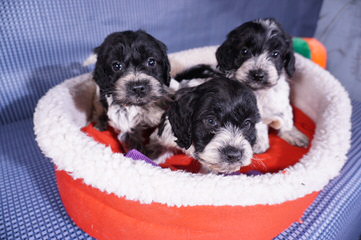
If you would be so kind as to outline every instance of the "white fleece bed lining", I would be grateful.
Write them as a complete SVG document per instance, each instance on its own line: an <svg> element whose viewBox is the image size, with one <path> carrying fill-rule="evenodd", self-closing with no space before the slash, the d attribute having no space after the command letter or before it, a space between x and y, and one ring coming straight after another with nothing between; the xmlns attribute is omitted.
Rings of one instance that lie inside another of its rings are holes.
<svg viewBox="0 0 361 240"><path fill-rule="evenodd" d="M310 151L296 164L288 168L286 174L278 173L253 176L240 175L234 176L223 176L211 174L204 175L166 169L154 166L142 161L135 161L118 153L112 153L111 148L97 142L79 130L87 124L95 87L91 79L91 74L85 74L65 81L52 89L39 101L34 115L34 119L36 139L43 153L53 161L60 170L68 171L75 179L79 178L83 179L85 183L108 193L113 193L120 197L145 203L159 202L171 206L221 205L246 206L261 204L278 204L289 200L293 200L322 189L331 179L338 175L346 160L346 155L350 146L351 112L351 104L347 93L338 81L333 76L313 62L301 56L296 53L296 72L292 86L294 94L294 104L309 116L316 122L316 130ZM216 64L214 54L216 46L212 46L179 52L170 55L173 75L185 68L198 63Z"/></svg>

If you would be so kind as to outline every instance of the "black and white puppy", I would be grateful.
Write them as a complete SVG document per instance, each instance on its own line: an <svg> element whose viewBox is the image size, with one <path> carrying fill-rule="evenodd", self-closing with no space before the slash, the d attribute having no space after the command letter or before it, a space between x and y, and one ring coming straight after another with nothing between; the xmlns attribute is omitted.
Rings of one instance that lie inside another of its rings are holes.
<svg viewBox="0 0 361 240"><path fill-rule="evenodd" d="M95 69L93 73L93 77L97 85L97 90L95 100L95 104L96 127L101 130L107 129L108 124L120 132L118 138L125 143L128 149L135 148L141 150L143 141L142 135L144 128L153 127L158 125L166 107L167 95L167 91L170 81L170 67L165 44L143 31L132 31L116 32L109 35L100 46L95 49L96 59Z"/></svg>
<svg viewBox="0 0 361 240"><path fill-rule="evenodd" d="M174 102L171 103L169 108L164 115L163 121L158 129L151 135L150 142L151 148L161 150L153 157L158 157L158 162L161 162L171 155L169 152L179 149L199 160L202 166L202 172L229 173L239 170L241 166L250 165L253 154L252 147L256 141L256 133L255 126L259 119L259 115L255 96L251 89L239 82L221 77L216 77L198 86L189 88L183 88L177 91Z"/></svg>
<svg viewBox="0 0 361 240"><path fill-rule="evenodd" d="M308 137L302 133L294 126L293 117L293 112L290 102L290 94L289 79L295 71L295 59L292 41L291 37L283 30L280 24L273 19L266 18L244 23L230 32L221 46L217 49L216 54L218 73L212 67L205 65L200 65L185 71L176 76L177 80L197 78L204 78L206 74L211 77L218 74L223 74L228 77L241 82L253 89L256 96L262 121L256 126L257 130L257 142L254 147L254 151L257 153L265 152L269 147L268 125L279 131L279 136L291 144L302 147L307 147L309 143Z"/></svg>
<svg viewBox="0 0 361 240"><path fill-rule="evenodd" d="M293 117L293 111L289 101L290 89L288 81L295 71L295 60L292 39L282 28L280 24L274 19L267 18L244 23L229 33L224 43L216 50L216 56L219 70L229 77L244 83L254 90L257 98L259 110L262 118L262 123L257 126L258 133L258 141L255 147L255 152L264 152L269 146L268 130L267 125L269 125L273 128L279 130L279 136L291 144L302 147L307 147L309 143L308 137L302 133L294 126Z"/></svg>

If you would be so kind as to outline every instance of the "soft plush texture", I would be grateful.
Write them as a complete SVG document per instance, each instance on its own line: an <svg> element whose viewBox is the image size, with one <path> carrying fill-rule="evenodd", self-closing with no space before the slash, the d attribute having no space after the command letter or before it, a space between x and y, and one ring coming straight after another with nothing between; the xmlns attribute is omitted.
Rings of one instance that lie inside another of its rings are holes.
<svg viewBox="0 0 361 240"><path fill-rule="evenodd" d="M202 175L183 172L173 172L167 169L161 169L140 161L134 161L120 154L112 153L110 149L96 142L78 130L86 124L89 116L91 99L94 91L94 84L89 80L92 75L86 74L66 81L48 92L39 102L34 116L35 130L38 142L45 155L51 158L60 170L65 170L71 173L74 178L82 178L84 182L101 190L144 203L158 202L171 206L222 205L245 206L260 204L275 204L299 198L315 191L321 190L331 179L337 175L345 162L347 151L350 145L350 122L351 108L350 101L346 92L335 78L316 64L296 54L296 67L297 71L293 80L294 98L294 103L316 122L316 130L310 151L296 164L286 169L288 174L279 173L259 175L250 177L245 175L234 176ZM201 63L215 64L214 54L216 47L206 47L181 52L170 55L173 74L194 64ZM54 128L55 123L62 127ZM175 185L182 186L174 189Z"/></svg>

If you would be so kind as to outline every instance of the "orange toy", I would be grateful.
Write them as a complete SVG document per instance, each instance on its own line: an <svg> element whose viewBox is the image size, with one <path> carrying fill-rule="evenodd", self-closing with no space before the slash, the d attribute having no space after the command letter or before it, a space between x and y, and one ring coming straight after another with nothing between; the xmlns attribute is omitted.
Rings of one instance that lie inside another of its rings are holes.
<svg viewBox="0 0 361 240"><path fill-rule="evenodd" d="M327 52L326 48L321 42L314 38L303 38L308 44L311 50L311 57L312 61L313 61L321 66L321 67L326 68L327 66Z"/></svg>

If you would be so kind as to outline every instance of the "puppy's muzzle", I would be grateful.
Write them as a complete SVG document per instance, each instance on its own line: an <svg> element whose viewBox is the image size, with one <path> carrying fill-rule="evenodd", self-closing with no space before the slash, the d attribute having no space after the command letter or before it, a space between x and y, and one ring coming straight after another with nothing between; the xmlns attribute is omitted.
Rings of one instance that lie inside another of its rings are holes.
<svg viewBox="0 0 361 240"><path fill-rule="evenodd" d="M151 89L150 85L148 80L140 80L142 81L130 82L127 85L127 91L130 96L133 96L138 98L142 98L146 97L149 93Z"/></svg>
<svg viewBox="0 0 361 240"><path fill-rule="evenodd" d="M267 73L261 69L255 69L257 70L253 70L249 71L249 76L253 81L261 83L266 83L268 80Z"/></svg>
<svg viewBox="0 0 361 240"><path fill-rule="evenodd" d="M228 145L220 150L222 158L223 161L229 163L235 163L241 161L242 157L243 157L244 151L243 149L238 149L232 146Z"/></svg>

